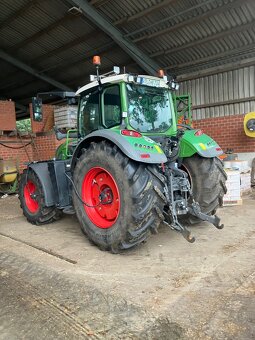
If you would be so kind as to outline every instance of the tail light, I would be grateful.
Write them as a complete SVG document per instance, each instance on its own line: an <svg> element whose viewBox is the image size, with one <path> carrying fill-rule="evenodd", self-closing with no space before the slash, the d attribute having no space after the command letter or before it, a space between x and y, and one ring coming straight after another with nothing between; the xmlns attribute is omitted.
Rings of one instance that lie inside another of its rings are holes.
<svg viewBox="0 0 255 340"><path fill-rule="evenodd" d="M142 159L149 158L150 158L150 154L141 154L140 156Z"/></svg>
<svg viewBox="0 0 255 340"><path fill-rule="evenodd" d="M121 134L125 136L133 137L137 137L138 138L143 136L138 132L133 130L121 130Z"/></svg>
<svg viewBox="0 0 255 340"><path fill-rule="evenodd" d="M205 133L200 129L198 130L193 134L196 136L200 136Z"/></svg>

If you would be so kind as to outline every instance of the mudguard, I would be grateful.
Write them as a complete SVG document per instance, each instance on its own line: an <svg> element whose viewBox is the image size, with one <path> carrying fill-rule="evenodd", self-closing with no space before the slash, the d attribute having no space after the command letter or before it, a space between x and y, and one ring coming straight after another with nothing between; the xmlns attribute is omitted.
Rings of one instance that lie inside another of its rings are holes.
<svg viewBox="0 0 255 340"><path fill-rule="evenodd" d="M39 162L37 163L33 163L28 165L27 170L28 172L31 168L34 171L39 179L42 186L43 191L45 200L45 205L47 206L51 206L55 205L55 197L52 183L48 169L48 162Z"/></svg>
<svg viewBox="0 0 255 340"><path fill-rule="evenodd" d="M45 203L46 207L54 206L54 205L60 208L70 205L71 201L70 197L69 182L65 174L65 173L69 171L70 166L69 161L59 160L51 160L49 161L34 163L28 165L28 172L31 168L35 172L37 176L40 181L44 195Z"/></svg>
<svg viewBox="0 0 255 340"><path fill-rule="evenodd" d="M180 148L180 156L181 158L190 157L194 154L197 153L201 156L207 158L211 158L216 157L222 154L223 152L219 145L218 146L217 142L207 135L203 133L201 135L198 131L200 130L186 130L182 138L181 137Z"/></svg>
<svg viewBox="0 0 255 340"><path fill-rule="evenodd" d="M166 156L163 151L160 147L156 142L149 138L144 136L139 137L123 136L119 130L104 130L98 130L91 133L82 140L77 146L74 152L72 159L71 165L71 169L73 169L75 165L77 157L79 157L82 149L92 142L98 142L102 140L107 140L111 142L117 146L126 156L135 161L152 164L158 164L165 163L167 160Z"/></svg>

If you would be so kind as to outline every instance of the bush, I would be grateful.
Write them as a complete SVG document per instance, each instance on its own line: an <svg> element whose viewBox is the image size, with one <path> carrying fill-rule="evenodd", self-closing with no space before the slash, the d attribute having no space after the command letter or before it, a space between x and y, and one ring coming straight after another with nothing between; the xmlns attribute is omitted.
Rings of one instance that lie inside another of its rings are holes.
<svg viewBox="0 0 255 340"><path fill-rule="evenodd" d="M24 119L16 122L16 126L18 131L23 132L30 132L32 131L31 126L31 120L29 117L28 119Z"/></svg>

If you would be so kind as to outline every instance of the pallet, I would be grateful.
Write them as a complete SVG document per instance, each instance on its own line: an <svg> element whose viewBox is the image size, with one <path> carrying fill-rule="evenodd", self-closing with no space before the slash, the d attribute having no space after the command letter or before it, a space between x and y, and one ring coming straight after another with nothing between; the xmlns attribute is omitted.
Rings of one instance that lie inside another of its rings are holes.
<svg viewBox="0 0 255 340"><path fill-rule="evenodd" d="M230 206L239 206L243 204L243 200L241 199L237 199L239 200L229 200L223 201L223 207Z"/></svg>

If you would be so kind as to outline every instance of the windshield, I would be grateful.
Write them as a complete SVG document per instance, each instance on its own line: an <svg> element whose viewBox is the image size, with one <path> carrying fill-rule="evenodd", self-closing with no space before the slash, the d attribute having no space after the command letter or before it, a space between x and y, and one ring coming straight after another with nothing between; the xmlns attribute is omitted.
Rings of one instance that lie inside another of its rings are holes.
<svg viewBox="0 0 255 340"><path fill-rule="evenodd" d="M140 132L148 132L152 133L157 132L164 132L171 127L172 123L171 109L170 104L168 90L163 88L158 88L152 87L133 84L127 84L128 108L128 112L129 122L132 127L136 130Z"/></svg>

